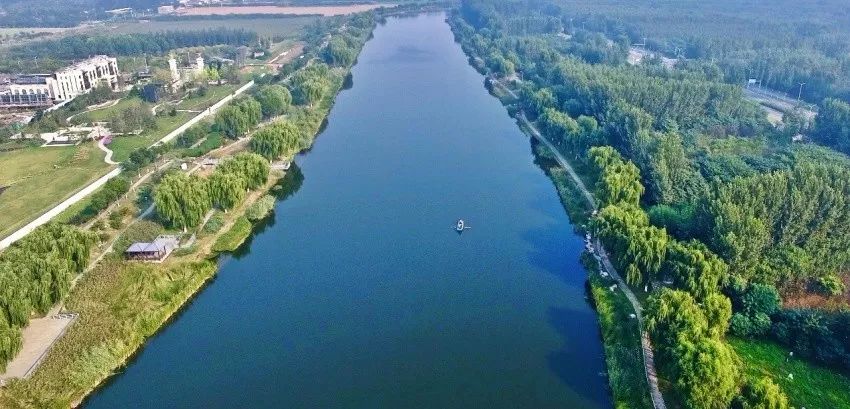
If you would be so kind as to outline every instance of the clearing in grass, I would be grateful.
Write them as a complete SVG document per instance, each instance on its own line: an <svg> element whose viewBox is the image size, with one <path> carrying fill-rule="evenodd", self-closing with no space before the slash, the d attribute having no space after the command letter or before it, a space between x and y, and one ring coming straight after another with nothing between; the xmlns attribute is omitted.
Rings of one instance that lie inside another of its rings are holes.
<svg viewBox="0 0 850 409"><path fill-rule="evenodd" d="M834 370L817 365L800 358L789 356L788 350L770 341L730 338L729 342L743 361L747 376L754 380L768 377L778 384L787 395L790 402L794 407L844 409L850 409L850 378Z"/></svg>

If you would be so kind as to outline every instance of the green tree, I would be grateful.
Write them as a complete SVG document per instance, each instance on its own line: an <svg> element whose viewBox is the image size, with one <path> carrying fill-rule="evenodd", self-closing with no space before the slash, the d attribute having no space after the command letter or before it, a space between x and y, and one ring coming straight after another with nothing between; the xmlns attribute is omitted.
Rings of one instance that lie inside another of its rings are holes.
<svg viewBox="0 0 850 409"><path fill-rule="evenodd" d="M255 152L270 160L277 159L298 149L302 148L301 133L297 127L288 121L279 121L255 133L251 141L251 149Z"/></svg>
<svg viewBox="0 0 850 409"><path fill-rule="evenodd" d="M268 118L274 117L283 114L291 103L292 97L288 89L280 85L275 84L261 87L255 95L256 100L260 103L263 117Z"/></svg>
<svg viewBox="0 0 850 409"><path fill-rule="evenodd" d="M174 172L168 174L161 180L154 193L154 203L157 214L172 225L181 227L184 231L188 228L198 226L212 205L206 183L197 176L189 176L181 172Z"/></svg>
<svg viewBox="0 0 850 409"><path fill-rule="evenodd" d="M224 173L230 173L238 175L244 180L246 189L255 189L266 183L270 170L270 166L269 161L257 154L253 153L240 153L220 164L217 170Z"/></svg>
<svg viewBox="0 0 850 409"><path fill-rule="evenodd" d="M236 174L216 171L211 174L207 180L207 188L212 204L225 212L233 208L241 202L245 196L245 180Z"/></svg>
<svg viewBox="0 0 850 409"><path fill-rule="evenodd" d="M815 121L813 136L816 141L827 146L829 146L846 153L850 154L850 104L840 100L831 98L827 98L822 103Z"/></svg>
<svg viewBox="0 0 850 409"><path fill-rule="evenodd" d="M741 396L736 399L741 409L789 409L790 407L787 397L782 391L780 387L773 382L769 377L764 377L754 382L750 381L746 382L742 390Z"/></svg>

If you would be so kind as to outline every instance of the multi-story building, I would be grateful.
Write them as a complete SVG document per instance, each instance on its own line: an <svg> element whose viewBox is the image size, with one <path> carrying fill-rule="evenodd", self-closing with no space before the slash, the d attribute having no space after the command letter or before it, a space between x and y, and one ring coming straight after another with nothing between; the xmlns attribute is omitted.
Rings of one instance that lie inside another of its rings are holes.
<svg viewBox="0 0 850 409"><path fill-rule="evenodd" d="M92 89L99 86L107 86L117 91L119 74L116 58L101 55L90 58L62 69L52 74L20 75L12 77L0 78L0 107L28 107L47 106L60 102L68 101L80 95L87 93Z"/></svg>

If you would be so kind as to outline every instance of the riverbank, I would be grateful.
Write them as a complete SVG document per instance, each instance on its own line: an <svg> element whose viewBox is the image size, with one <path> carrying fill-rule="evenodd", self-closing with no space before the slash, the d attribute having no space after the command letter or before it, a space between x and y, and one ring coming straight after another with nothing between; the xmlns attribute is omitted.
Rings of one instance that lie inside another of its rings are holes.
<svg viewBox="0 0 850 409"><path fill-rule="evenodd" d="M248 208L278 186L285 179L280 171L272 171L265 185L251 192L241 204L221 216L222 227L215 232L202 234L203 226L198 226L192 246L176 250L170 258L160 264L152 264L122 261L114 257L107 257L80 280L66 301L66 310L78 313L81 317L53 347L42 364L29 379L14 380L0 392L0 408L33 408L78 406L89 395L116 374L116 369L126 366L147 341L171 321L216 274L218 268L215 260L217 253L212 247L220 237L231 234L231 229L240 225ZM290 110L290 116L298 116L298 125L308 138L308 148L318 134L351 67L332 68L340 80L330 82L327 92L311 107L295 107ZM232 242L230 248L238 248L248 235L240 233L238 243ZM156 223L139 219L133 224L148 224L143 228L156 227ZM249 230L262 223L261 219L250 225Z"/></svg>
<svg viewBox="0 0 850 409"><path fill-rule="evenodd" d="M614 288L627 303L612 302L606 303L617 316L630 316L634 313L637 323L639 344L629 346L641 360L623 359L622 354L613 354L619 347L631 344L629 330L620 327L616 328L603 322L604 317L599 316L601 333L606 350L606 360L609 372L614 371L613 376L609 376L609 384L615 401L624 402L630 407L643 407L646 394L650 397L650 407L664 409L666 405L660 388L654 361L653 351L648 336L641 328L641 308L640 301L612 266L605 251L597 239L594 244L599 254L597 268L604 267ZM516 120L518 126L533 140L535 158L550 178L557 189L566 210L575 223L587 221L596 210L596 199L586 186L587 176L578 172L571 162L566 159L556 146L543 136L533 123L528 120L518 105L519 97L516 92L493 76L481 59L475 55L467 54L471 65L482 74L486 76L485 85L492 95L498 98ZM633 391L635 385L624 385L621 374L643 374L642 384L647 388L640 392Z"/></svg>

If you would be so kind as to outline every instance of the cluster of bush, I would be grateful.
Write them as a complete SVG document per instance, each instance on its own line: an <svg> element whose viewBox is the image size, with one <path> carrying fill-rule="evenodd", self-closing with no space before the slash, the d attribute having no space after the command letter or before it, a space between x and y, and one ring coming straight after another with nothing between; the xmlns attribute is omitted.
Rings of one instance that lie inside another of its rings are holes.
<svg viewBox="0 0 850 409"><path fill-rule="evenodd" d="M89 204L70 219L70 224L80 225L88 222L129 191L131 184L127 178L119 176L108 181L97 191L92 195Z"/></svg>

